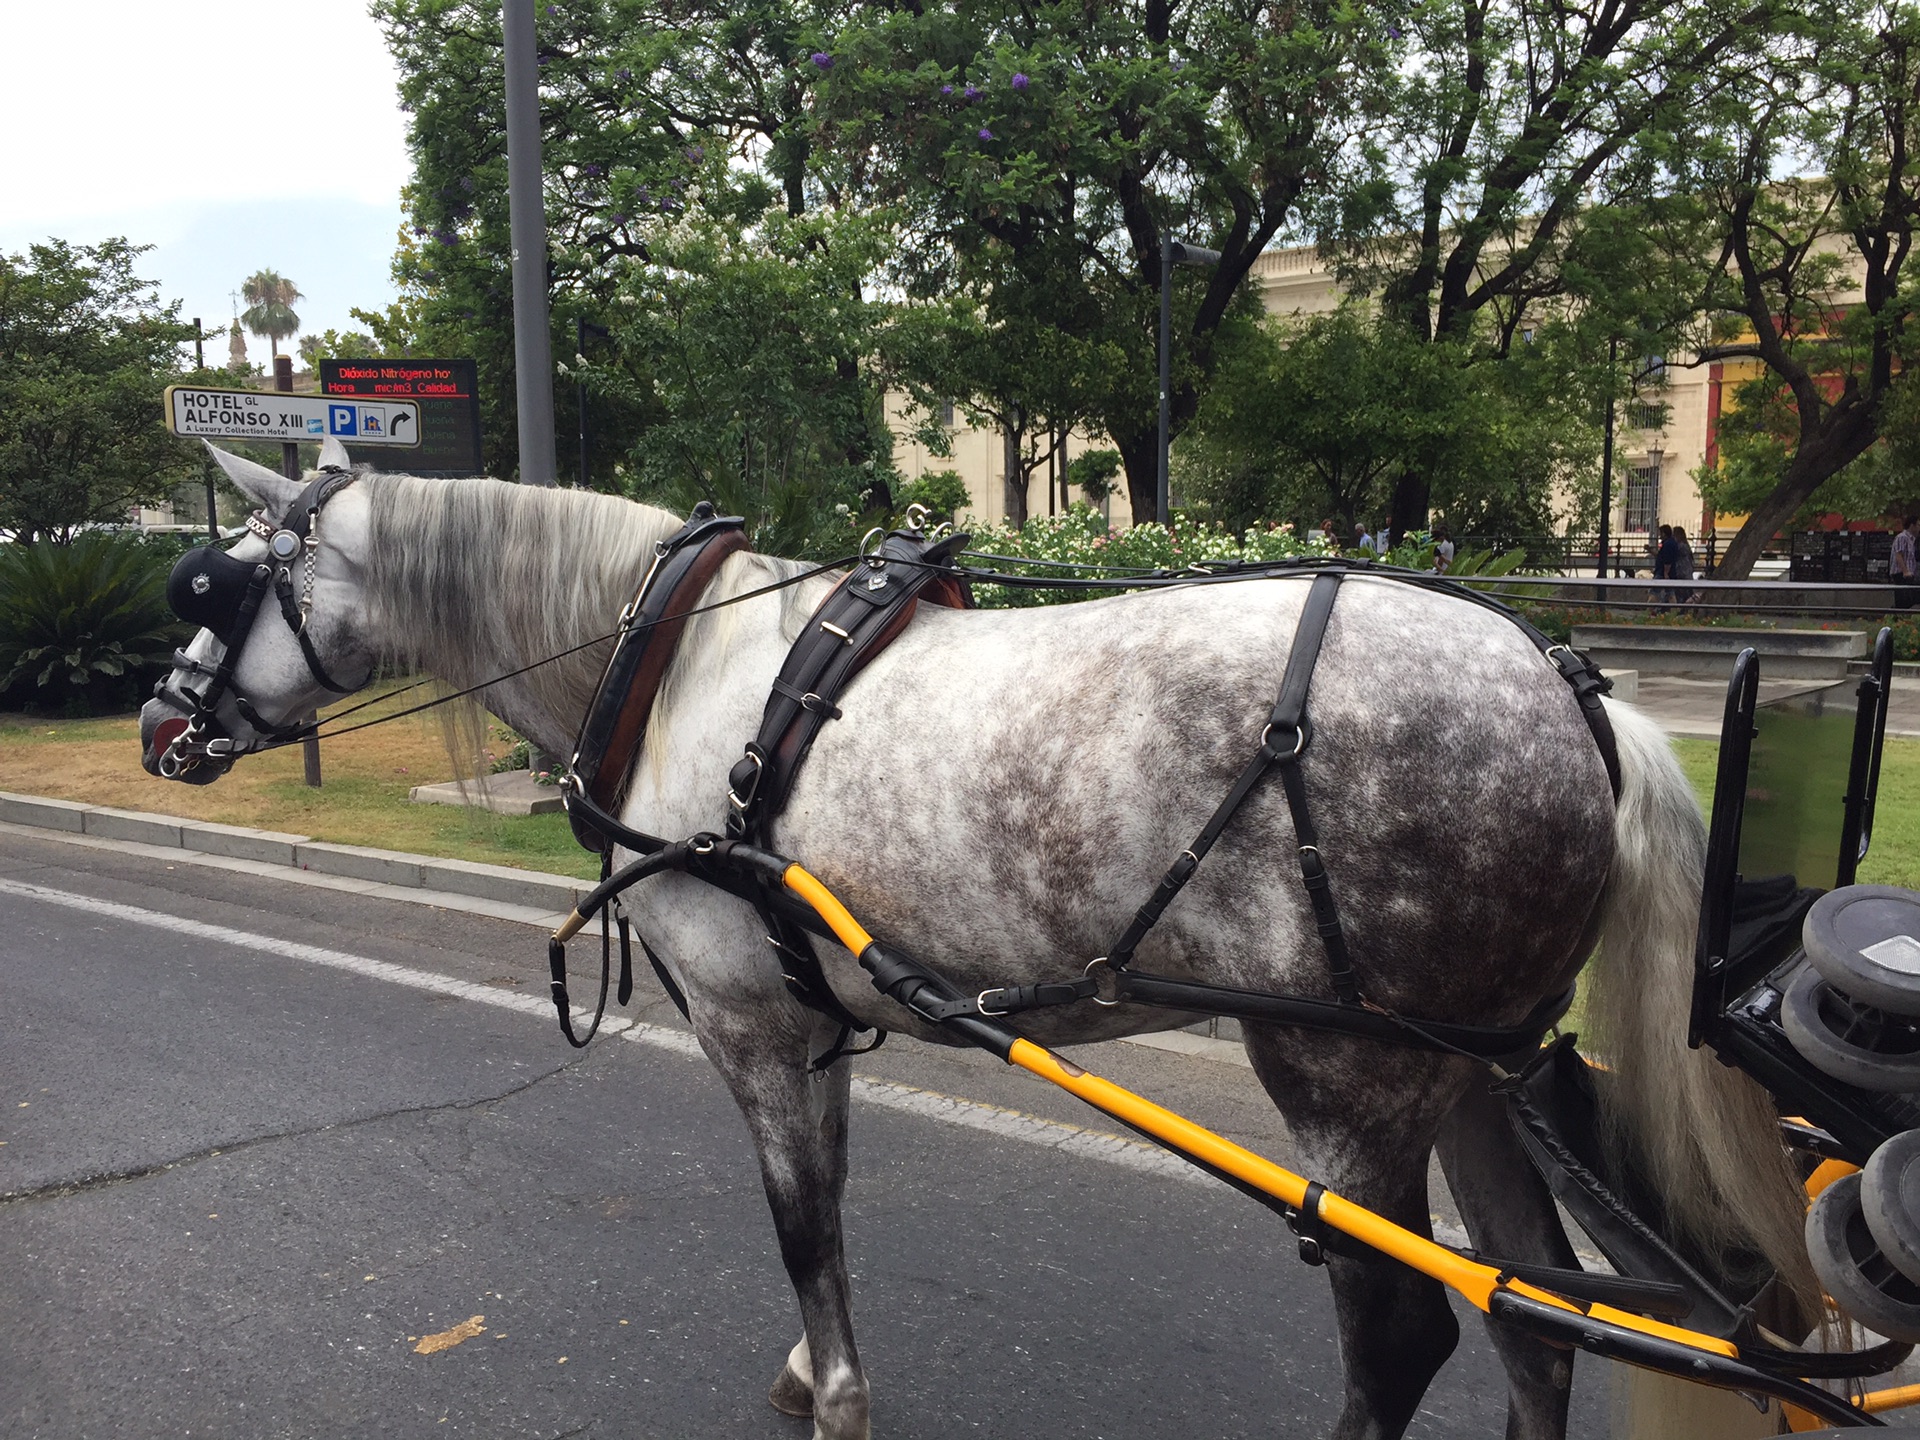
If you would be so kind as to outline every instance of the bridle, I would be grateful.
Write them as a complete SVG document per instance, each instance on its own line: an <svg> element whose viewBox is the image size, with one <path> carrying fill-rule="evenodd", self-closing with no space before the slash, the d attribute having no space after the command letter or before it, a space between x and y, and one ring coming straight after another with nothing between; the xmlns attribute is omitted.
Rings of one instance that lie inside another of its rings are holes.
<svg viewBox="0 0 1920 1440"><path fill-rule="evenodd" d="M325 466L294 501L276 526L259 510L247 517L246 530L267 542L268 557L250 564L209 544L186 552L174 566L167 584L167 599L177 616L208 631L224 648L218 663L211 665L177 649L174 654L175 672L156 684L153 698L181 713L185 720L164 722L155 732L155 745L170 726L181 727L167 739L155 764L163 778L176 779L203 765L216 762L223 771L258 745L242 745L224 731L214 714L219 701L230 696L236 711L259 736L280 744L310 733L311 722L275 725L265 720L256 704L234 687L233 674L269 588L315 682L342 696L363 687L371 675L350 686L337 683L324 666L307 631L315 590L320 514L327 502L355 479L352 473L335 466ZM176 683L181 672L208 682L197 691ZM295 565L301 570L296 594Z"/></svg>

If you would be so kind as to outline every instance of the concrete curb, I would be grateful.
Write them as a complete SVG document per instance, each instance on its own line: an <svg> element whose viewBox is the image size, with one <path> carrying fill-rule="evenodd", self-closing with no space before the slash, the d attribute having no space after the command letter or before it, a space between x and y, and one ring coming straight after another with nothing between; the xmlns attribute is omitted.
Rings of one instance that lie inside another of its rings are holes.
<svg viewBox="0 0 1920 1440"><path fill-rule="evenodd" d="M0 791L0 821L57 831L281 865L327 875L521 905L534 910L565 913L591 888L591 882L529 870L314 841L310 837Z"/></svg>

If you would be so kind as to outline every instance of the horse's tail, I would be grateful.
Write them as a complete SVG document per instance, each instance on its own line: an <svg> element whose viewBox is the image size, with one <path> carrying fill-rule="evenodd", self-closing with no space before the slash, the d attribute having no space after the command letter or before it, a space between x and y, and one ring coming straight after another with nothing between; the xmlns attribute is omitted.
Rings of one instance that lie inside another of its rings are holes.
<svg viewBox="0 0 1920 1440"><path fill-rule="evenodd" d="M1780 1138L1775 1109L1764 1089L1702 1048L1689 1049L1687 1035L1706 838L1700 807L1661 727L1628 705L1607 702L1618 749L1622 789L1616 806L1614 862L1601 902L1600 950L1586 982L1586 1013L1603 1061L1611 1068L1606 1117L1613 1143L1634 1155L1666 1207L1668 1220L1714 1254L1745 1247L1762 1253L1786 1284L1818 1313L1819 1290L1803 1240L1804 1198Z"/></svg>

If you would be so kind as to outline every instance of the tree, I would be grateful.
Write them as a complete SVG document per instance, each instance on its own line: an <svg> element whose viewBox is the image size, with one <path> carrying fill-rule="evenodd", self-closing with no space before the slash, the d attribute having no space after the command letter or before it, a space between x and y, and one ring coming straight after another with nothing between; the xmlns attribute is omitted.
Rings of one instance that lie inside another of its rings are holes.
<svg viewBox="0 0 1920 1440"><path fill-rule="evenodd" d="M858 299L858 282L873 266L876 234L869 224L828 215L791 217L777 207L750 224L697 215L654 237L654 265L629 271L613 305L615 356L583 371L594 391L647 418L624 462L626 489L637 496L684 510L707 498L725 513L745 514L756 547L783 554L827 558L847 554L857 536L854 515L865 509L889 513L897 480L877 386L860 377L859 359L872 348L873 309Z"/></svg>
<svg viewBox="0 0 1920 1440"><path fill-rule="evenodd" d="M0 255L0 531L20 540L42 537L65 543L83 526L126 521L130 506L163 499L179 481L197 473L194 452L164 430L163 388L179 374L179 346L193 338L193 326L180 322L178 302L162 305L152 285L135 274L135 262L144 249L114 238L91 247L55 240L31 246L25 254Z"/></svg>
<svg viewBox="0 0 1920 1440"><path fill-rule="evenodd" d="M1403 324L1358 301L1329 314L1294 322L1274 321L1241 334L1221 361L1220 375L1179 455L1181 488L1237 531L1263 520L1286 517L1304 528L1330 516L1344 539L1357 521L1373 522L1391 511L1400 530L1424 525L1393 510L1397 488L1408 473L1421 473L1454 533L1509 543L1550 533L1552 495L1572 477L1590 472L1600 446L1599 408L1579 382L1584 359L1563 327L1537 331L1534 341L1496 362L1458 343L1422 341Z"/></svg>
<svg viewBox="0 0 1920 1440"><path fill-rule="evenodd" d="M1698 303L1694 264L1660 255L1650 239L1647 206L1679 187L1665 166L1672 130L1737 81L1793 11L1784 0L1433 0L1390 22L1394 54L1378 123L1364 140L1368 179L1315 196L1316 230L1354 292L1370 294L1420 342L1452 346L1459 360L1508 357L1529 331L1563 316L1581 320L1589 363L1615 338L1631 353L1653 353ZM1392 508L1403 520L1426 515L1434 477L1415 466L1397 480Z"/></svg>
<svg viewBox="0 0 1920 1440"><path fill-rule="evenodd" d="M1870 452L1890 416L1911 407L1903 371L1914 345L1912 277L1906 266L1920 216L1920 8L1894 1L1808 17L1792 46L1775 46L1748 86L1730 95L1688 135L1682 170L1700 201L1704 236L1713 242L1701 307L1710 327L1702 348L1704 359L1752 358L1767 366L1768 383L1748 387L1728 433L1741 472L1725 476L1752 509L1715 573L1745 578L1764 545L1831 480ZM1782 175L1789 164L1810 175Z"/></svg>
<svg viewBox="0 0 1920 1440"><path fill-rule="evenodd" d="M270 269L262 269L242 282L241 292L248 305L239 318L251 333L269 338L271 355L277 358L279 341L297 333L301 321L291 305L304 298L295 283Z"/></svg>
<svg viewBox="0 0 1920 1440"><path fill-rule="evenodd" d="M1304 197L1339 174L1384 58L1368 8L1306 0L1278 20L1269 6L1236 0L1122 6L964 0L951 6L858 7L818 29L810 146L826 194L898 208L902 221L892 278L912 299L971 301L999 364L950 366L974 377L959 396L1006 426L1017 416L1069 423L1085 415L1119 447L1135 519L1154 517L1158 460L1155 382L1161 235L1167 231L1221 250L1218 268L1178 273L1172 423L1176 433L1190 421L1214 367L1214 347L1262 250L1299 220Z"/></svg>
<svg viewBox="0 0 1920 1440"><path fill-rule="evenodd" d="M302 361L312 370L316 370L323 359L356 359L377 357L382 354L373 336L359 331L339 331L330 329L320 334L303 336L299 342L298 353Z"/></svg>

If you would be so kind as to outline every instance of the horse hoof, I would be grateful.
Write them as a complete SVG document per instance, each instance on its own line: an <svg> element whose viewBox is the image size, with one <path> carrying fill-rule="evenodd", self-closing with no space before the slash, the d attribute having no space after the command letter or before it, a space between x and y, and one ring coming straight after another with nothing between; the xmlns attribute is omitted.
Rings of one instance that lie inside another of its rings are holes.
<svg viewBox="0 0 1920 1440"><path fill-rule="evenodd" d="M812 1418L814 1411L812 1388L794 1373L790 1366L784 1364L769 1393L770 1404L780 1413L797 1418Z"/></svg>

